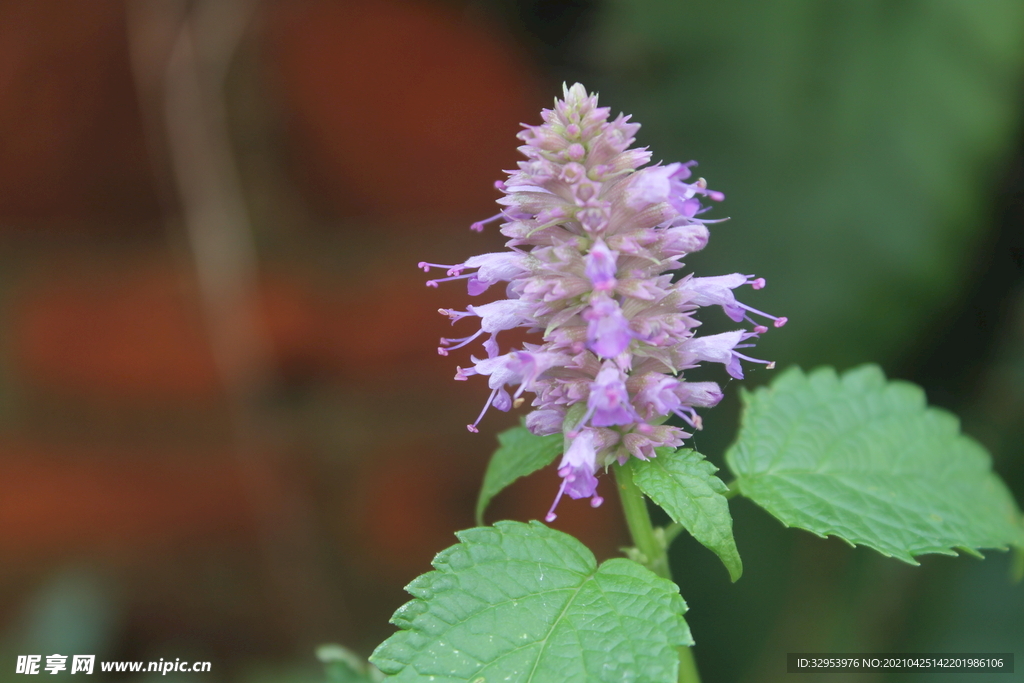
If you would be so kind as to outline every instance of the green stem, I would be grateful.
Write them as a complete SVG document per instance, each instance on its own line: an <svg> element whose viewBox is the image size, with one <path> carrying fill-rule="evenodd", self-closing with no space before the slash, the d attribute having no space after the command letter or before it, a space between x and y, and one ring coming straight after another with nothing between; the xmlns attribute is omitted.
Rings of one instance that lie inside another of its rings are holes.
<svg viewBox="0 0 1024 683"><path fill-rule="evenodd" d="M664 531L666 550L671 547L673 542L685 529L681 523L673 522L665 527Z"/></svg>
<svg viewBox="0 0 1024 683"><path fill-rule="evenodd" d="M642 563L660 577L671 580L671 572L669 566L667 552L667 543L657 537L651 521L644 496L635 483L629 465L620 465L616 463L613 467L628 528L636 548L642 556ZM701 683L692 652L689 647L680 647L679 651L680 663L678 679L679 683Z"/></svg>
<svg viewBox="0 0 1024 683"><path fill-rule="evenodd" d="M631 468L627 465L618 465L616 462L613 466L626 521L636 549L643 555L642 563L660 577L671 580L671 573L668 565L667 552L657 537L649 515L644 496L633 480Z"/></svg>

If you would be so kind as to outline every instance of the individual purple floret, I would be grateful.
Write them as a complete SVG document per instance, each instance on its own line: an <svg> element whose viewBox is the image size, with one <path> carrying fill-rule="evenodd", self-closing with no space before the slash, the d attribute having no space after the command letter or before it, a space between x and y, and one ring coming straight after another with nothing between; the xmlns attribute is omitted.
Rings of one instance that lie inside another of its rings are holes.
<svg viewBox="0 0 1024 683"><path fill-rule="evenodd" d="M645 149L630 149L639 126L620 114L616 119L577 83L549 110L542 110L543 124L521 130L523 160L505 182L498 181L500 213L470 226L476 232L497 221L510 251L478 255L454 266L421 262L422 270L441 269L446 276L426 282L432 288L445 281L466 280L469 295L478 296L497 283L505 283L505 298L459 310L439 309L454 325L467 318L479 318L479 329L461 338L443 338L437 351L442 355L480 340L487 357L457 371L456 379L464 380L473 375L487 375L491 394L469 430L473 432L490 407L505 411L522 404L524 391L536 395L525 424L535 435L565 434L566 448L558 469L562 482L546 520L553 521L560 497L589 498L595 507L604 500L597 493L597 471L615 462L656 457L656 447L679 447L691 433L662 422L675 415L691 430L701 430L702 420L696 409L716 406L723 394L715 382L686 382L684 372L704 362L722 363L730 376L743 379L742 362L775 366L739 351L753 346L752 339L787 322L737 301L734 290L744 285L762 289L766 280L738 273L712 277L674 276L686 255L703 249L708 240L708 225L720 221L700 218L708 210L701 200L722 201L725 195L709 189L704 178L691 178L695 162L648 165L652 155ZM697 309L719 305L730 319L753 327L709 336L695 336ZM542 342L501 354L497 333L521 327L541 334Z"/></svg>

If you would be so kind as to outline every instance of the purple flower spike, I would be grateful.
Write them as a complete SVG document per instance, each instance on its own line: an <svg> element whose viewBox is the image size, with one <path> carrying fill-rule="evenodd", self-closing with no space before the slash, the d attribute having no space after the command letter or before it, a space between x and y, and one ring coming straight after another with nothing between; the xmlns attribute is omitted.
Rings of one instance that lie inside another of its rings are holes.
<svg viewBox="0 0 1024 683"><path fill-rule="evenodd" d="M687 382L683 371L705 362L720 363L732 377L743 378L743 363L774 364L744 354L757 336L788 321L739 302L734 291L745 284L760 291L766 280L738 273L714 277L675 276L686 256L707 246L710 225L725 219L705 219L709 204L725 198L692 173L696 162L648 165L653 157L648 150L632 148L639 126L624 115L613 118L581 84L574 84L551 109L541 112L542 124L526 126L518 135L525 158L504 182L498 181L500 213L471 226L480 232L486 223L499 222L509 250L478 255L456 264L418 263L426 273L439 268L444 276L427 281L428 287L463 279L471 296L480 296L502 282L504 298L459 310L439 309L454 323L467 319L480 325L461 338L442 338L438 351L443 356L480 341L487 356L457 370L456 380L486 376L490 393L481 412L468 429L474 433L487 411L519 409L533 395L526 425L536 435L564 434L568 447L559 465L560 489L546 519L552 522L561 496L590 499L595 507L603 501L597 494L597 471L615 462L656 457L657 447L677 447L703 424L697 410L712 408L722 399L722 389L715 382ZM699 308L719 306L730 319L749 327L711 336L696 336ZM497 335L519 327L541 336L540 343L502 351ZM662 423L671 415L684 427Z"/></svg>

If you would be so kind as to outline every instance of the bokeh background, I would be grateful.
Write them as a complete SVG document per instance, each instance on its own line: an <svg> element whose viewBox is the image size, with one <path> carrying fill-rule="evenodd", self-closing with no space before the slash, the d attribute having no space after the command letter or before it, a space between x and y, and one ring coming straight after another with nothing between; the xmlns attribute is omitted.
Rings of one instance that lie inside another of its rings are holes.
<svg viewBox="0 0 1024 683"><path fill-rule="evenodd" d="M492 413L477 436L464 431L486 395L484 384L451 382L459 357L434 353L448 323L435 310L467 303L463 288L426 289L416 261L452 263L502 245L496 230L471 234L468 225L494 212L494 181L515 163L518 122L536 122L565 82L582 81L616 111L632 113L658 160L701 160L701 173L728 196L708 248L688 263L700 273L756 272L770 283L748 303L791 319L758 346L781 366L880 362L891 376L917 381L988 447L1020 503L1024 495L1024 5L1012 0L695 2L680 0L5 0L0 12L0 680L13 679L16 653L96 654L99 658L212 660L208 681L321 681L314 646L338 641L366 654L392 631L386 619L406 599L401 589L467 526L494 435L519 417ZM741 499L733 506L746 575L733 586L714 556L692 541L678 541L673 558L698 644L696 657L706 681L781 681L789 651L1015 652L1024 657L1024 586L1009 583L1010 556L994 551L986 559L925 557L918 568L791 530ZM604 559L627 543L614 498L600 509L564 501L556 526L577 535ZM514 485L496 500L488 519L542 517L558 485L552 471ZM733 382L695 445L718 464L735 431L739 383ZM743 383L751 387L771 378L762 370Z"/></svg>

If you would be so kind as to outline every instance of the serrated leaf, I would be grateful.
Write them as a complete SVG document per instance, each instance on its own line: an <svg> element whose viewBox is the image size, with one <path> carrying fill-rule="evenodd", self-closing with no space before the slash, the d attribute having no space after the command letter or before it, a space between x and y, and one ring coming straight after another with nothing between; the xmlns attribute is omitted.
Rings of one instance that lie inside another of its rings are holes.
<svg viewBox="0 0 1024 683"><path fill-rule="evenodd" d="M417 578L405 589L416 598L395 612L391 622L403 629L379 646L369 660L398 682L430 680L439 683L498 681L512 683L675 682L679 647L693 643L683 617L686 607L675 585L628 559L611 559L598 566L593 554L575 538L537 523L504 522L459 532L460 543L438 554L433 563L436 570Z"/></svg>
<svg viewBox="0 0 1024 683"><path fill-rule="evenodd" d="M561 434L545 436L535 436L524 425L507 430L498 435L499 447L490 460L476 506L476 520L478 524L483 524L483 514L493 497L519 478L532 473L550 464L563 450L563 438Z"/></svg>
<svg viewBox="0 0 1024 683"><path fill-rule="evenodd" d="M922 389L908 382L887 382L880 368L872 365L850 370L840 378L828 367L806 374L795 368L783 373L772 385L745 396L746 406L738 439L725 456L729 467L737 476L738 490L789 526L801 527L821 536L835 535L851 543L865 545L915 565L914 556L927 553L955 554L953 548L974 553L976 548L999 548L1024 542L1019 510L1002 481L992 471L989 455L976 441L960 433L958 420L946 411L927 407Z"/></svg>
<svg viewBox="0 0 1024 683"><path fill-rule="evenodd" d="M685 449L658 448L656 458L646 461L630 459L635 482L642 491L688 531L703 545L717 554L729 572L732 581L738 580L742 573L742 564L732 532L732 519L724 493L729 489L715 474L717 468L696 451Z"/></svg>

